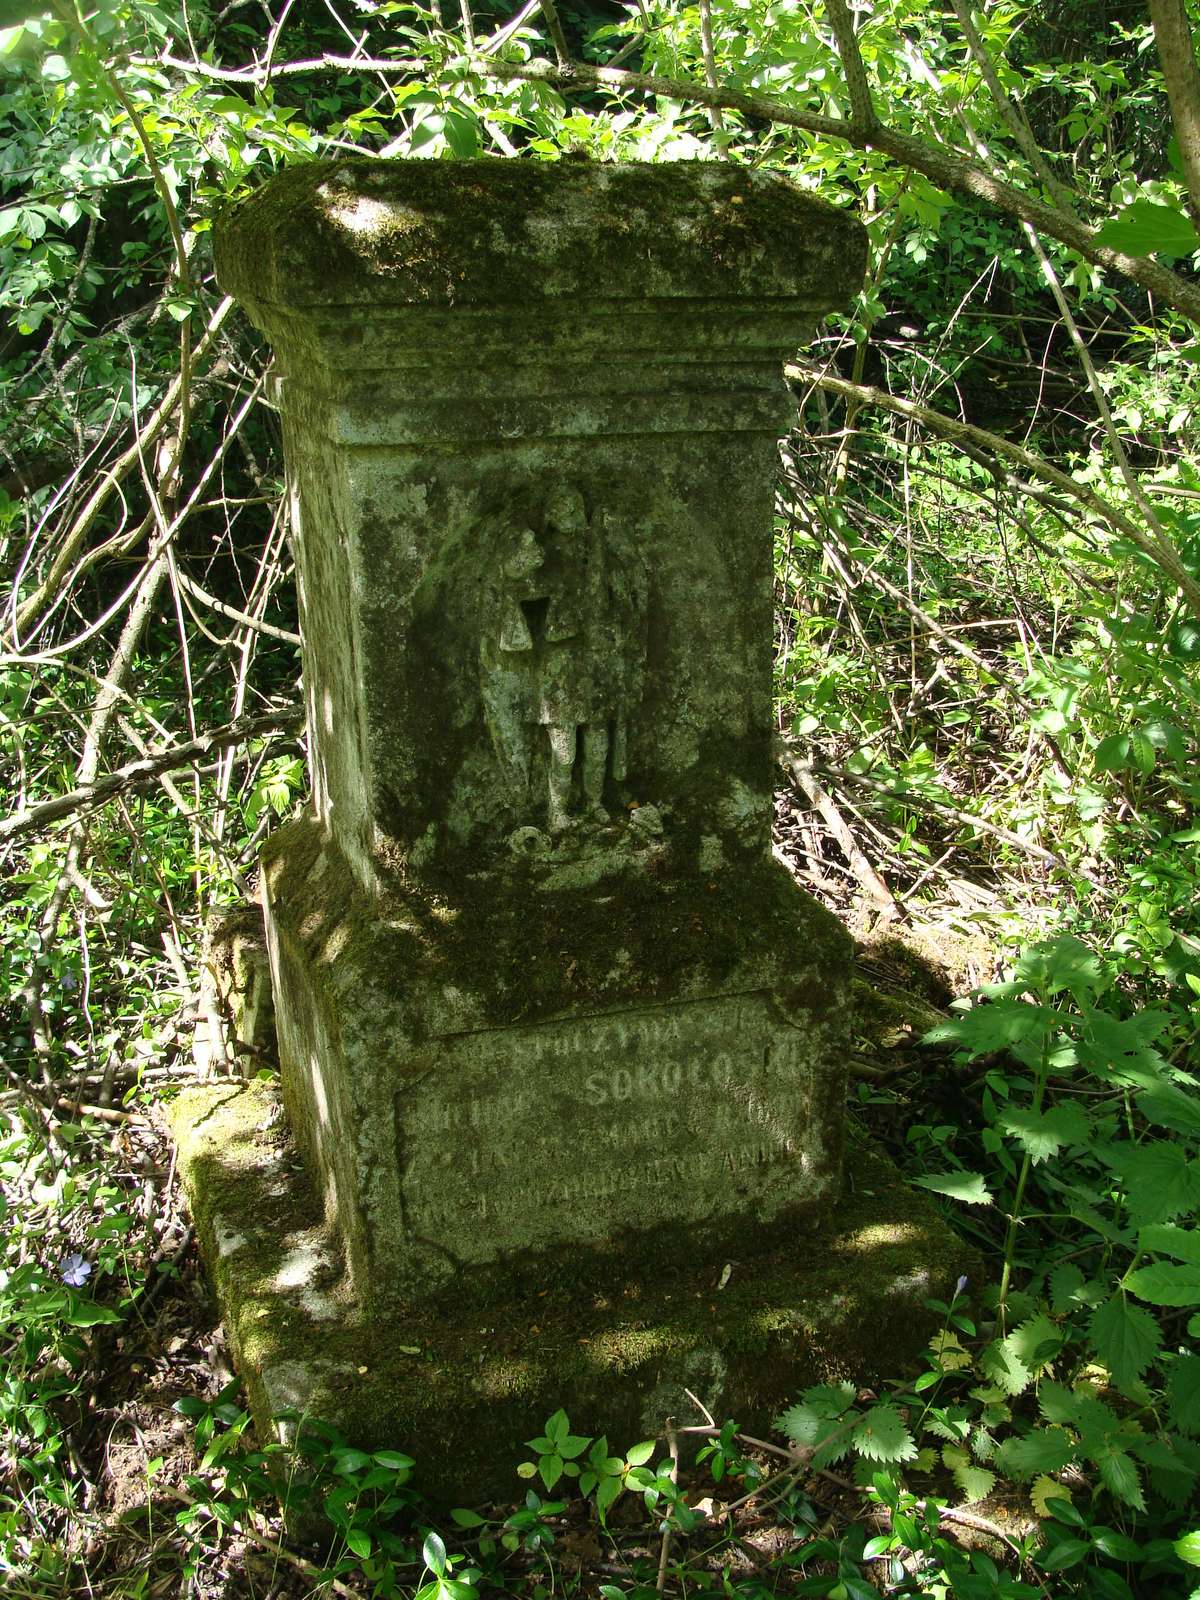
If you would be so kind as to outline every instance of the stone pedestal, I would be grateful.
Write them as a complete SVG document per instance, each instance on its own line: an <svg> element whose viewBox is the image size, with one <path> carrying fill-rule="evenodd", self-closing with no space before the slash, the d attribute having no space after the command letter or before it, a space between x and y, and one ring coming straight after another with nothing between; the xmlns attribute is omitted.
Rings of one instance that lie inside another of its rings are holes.
<svg viewBox="0 0 1200 1600"><path fill-rule="evenodd" d="M294 168L217 221L217 276L273 343L292 505L313 789L313 815L277 833L263 857L263 884L286 1115L323 1215L322 1249L342 1281L341 1341L379 1337L464 1295L498 1309L548 1282L577 1285L580 1306L613 1283L652 1286L684 1265L706 1283L729 1259L791 1261L838 1199L850 946L844 931L770 860L772 519L777 440L789 414L780 368L825 312L847 304L863 279L863 229L775 175L726 165L610 166L571 162L349 162Z"/></svg>

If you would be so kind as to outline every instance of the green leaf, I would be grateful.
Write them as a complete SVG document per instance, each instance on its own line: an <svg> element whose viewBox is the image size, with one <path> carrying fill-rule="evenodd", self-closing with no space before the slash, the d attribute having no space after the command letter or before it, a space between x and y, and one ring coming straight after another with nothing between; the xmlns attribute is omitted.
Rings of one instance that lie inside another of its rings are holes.
<svg viewBox="0 0 1200 1600"><path fill-rule="evenodd" d="M352 1527L345 1532L345 1542L352 1553L360 1558L365 1558L370 1555L372 1548L372 1541L370 1535L362 1528Z"/></svg>
<svg viewBox="0 0 1200 1600"><path fill-rule="evenodd" d="M1064 1341L1064 1335L1054 1322L1042 1312L1020 1323L1003 1342L1004 1346L1031 1375L1035 1375L1057 1355Z"/></svg>
<svg viewBox="0 0 1200 1600"><path fill-rule="evenodd" d="M1166 1375L1167 1404L1173 1425L1179 1432L1195 1437L1200 1436L1200 1355L1185 1354L1172 1361Z"/></svg>
<svg viewBox="0 0 1200 1600"><path fill-rule="evenodd" d="M996 1118L997 1126L1015 1138L1022 1149L1028 1152L1034 1164L1038 1164L1057 1155L1064 1146L1087 1143L1091 1130L1090 1118L1080 1107L1067 1103L1045 1111L1025 1110L1006 1111Z"/></svg>
<svg viewBox="0 0 1200 1600"><path fill-rule="evenodd" d="M969 1204L990 1205L993 1199L982 1174L962 1171L916 1177L912 1181L917 1185L932 1191Z"/></svg>
<svg viewBox="0 0 1200 1600"><path fill-rule="evenodd" d="M414 1459L402 1453L394 1451L382 1451L374 1453L373 1460L380 1465L396 1471L404 1471L412 1469L415 1464Z"/></svg>
<svg viewBox="0 0 1200 1600"><path fill-rule="evenodd" d="M608 1510L623 1491L624 1486L619 1476L608 1476L601 1479L596 1490L596 1504L602 1523Z"/></svg>
<svg viewBox="0 0 1200 1600"><path fill-rule="evenodd" d="M923 1043L959 1043L973 1056L1008 1050L1055 1024L1057 1015L1045 1007L1029 1004L1017 999L999 998L972 1007L951 1021L937 1025L923 1036Z"/></svg>
<svg viewBox="0 0 1200 1600"><path fill-rule="evenodd" d="M1172 1547L1177 1557L1187 1565L1200 1567L1200 1531L1193 1531L1174 1542Z"/></svg>
<svg viewBox="0 0 1200 1600"><path fill-rule="evenodd" d="M654 1440L637 1444L628 1451L626 1459L630 1466L642 1466L649 1460L654 1451L655 1445Z"/></svg>
<svg viewBox="0 0 1200 1600"><path fill-rule="evenodd" d="M1200 239L1188 217L1177 208L1141 197L1125 207L1099 230L1095 237L1095 243L1126 254L1138 256L1160 253L1174 257L1186 256L1200 248Z"/></svg>
<svg viewBox="0 0 1200 1600"><path fill-rule="evenodd" d="M1161 1333L1156 1318L1141 1307L1130 1304L1125 1294L1118 1291L1094 1311L1089 1321L1089 1332L1094 1350L1121 1390L1128 1395L1145 1369L1152 1364L1161 1348Z"/></svg>
<svg viewBox="0 0 1200 1600"><path fill-rule="evenodd" d="M1094 770L1098 773L1115 773L1125 770L1130 764L1131 742L1128 735L1114 734L1106 737L1099 742L1093 754Z"/></svg>
<svg viewBox="0 0 1200 1600"><path fill-rule="evenodd" d="M892 1462L911 1459L916 1453L916 1446L899 1412L893 1405L885 1402L872 1406L853 1428L851 1436L853 1444L860 1454L871 1460Z"/></svg>
<svg viewBox="0 0 1200 1600"><path fill-rule="evenodd" d="M70 1324L80 1327L115 1324L123 1320L119 1313L84 1297L72 1295L65 1313L66 1319Z"/></svg>
<svg viewBox="0 0 1200 1600"><path fill-rule="evenodd" d="M547 1491L552 1490L563 1474L563 1459L558 1454L550 1454L541 1457L538 1464L539 1473Z"/></svg>
<svg viewBox="0 0 1200 1600"><path fill-rule="evenodd" d="M1124 1451L1114 1447L1093 1456L1102 1481L1115 1498L1139 1511L1146 1509L1140 1474L1131 1457Z"/></svg>
<svg viewBox="0 0 1200 1600"><path fill-rule="evenodd" d="M1139 1249L1144 1252L1152 1252L1171 1255L1180 1261L1200 1266L1200 1229L1185 1229L1171 1224L1151 1224L1142 1228L1139 1237Z"/></svg>
<svg viewBox="0 0 1200 1600"><path fill-rule="evenodd" d="M1036 1429L1023 1436L1011 1436L998 1447L996 1454L997 1461L1007 1475L1019 1479L1058 1472L1075 1458L1076 1447L1069 1434L1063 1428L1051 1427L1043 1429Z"/></svg>
<svg viewBox="0 0 1200 1600"><path fill-rule="evenodd" d="M339 1474L348 1475L355 1473L371 1463L371 1457L363 1451L349 1448L337 1451L333 1463L333 1470Z"/></svg>
<svg viewBox="0 0 1200 1600"><path fill-rule="evenodd" d="M486 1526L486 1520L476 1512L462 1508L454 1508L450 1513L452 1520L460 1527L468 1529Z"/></svg>
<svg viewBox="0 0 1200 1600"><path fill-rule="evenodd" d="M1079 1564L1091 1551L1091 1540L1068 1538L1060 1541L1038 1558L1039 1564L1046 1571L1062 1571Z"/></svg>
<svg viewBox="0 0 1200 1600"><path fill-rule="evenodd" d="M1130 1217L1136 1222L1167 1222L1182 1213L1191 1213L1200 1203L1200 1161L1188 1157L1184 1148L1164 1140L1155 1140L1139 1146L1124 1142L1098 1149L1096 1153L1119 1173L1125 1191Z"/></svg>
<svg viewBox="0 0 1200 1600"><path fill-rule="evenodd" d="M1137 1269L1125 1277L1125 1287L1140 1298L1154 1305L1178 1307L1200 1304L1200 1267L1191 1265L1177 1266L1159 1262Z"/></svg>
<svg viewBox="0 0 1200 1600"><path fill-rule="evenodd" d="M422 1558L427 1568L440 1578L446 1570L446 1551L444 1543L440 1536L434 1531L430 1531L425 1538L422 1550Z"/></svg>
<svg viewBox="0 0 1200 1600"><path fill-rule="evenodd" d="M1073 1262L1059 1263L1051 1272L1049 1282L1051 1309L1057 1314L1063 1314L1075 1305L1077 1292L1084 1287L1085 1279L1081 1269Z"/></svg>
<svg viewBox="0 0 1200 1600"><path fill-rule="evenodd" d="M1004 1393L1011 1396L1019 1395L1027 1388L1032 1380L1032 1372L1019 1357L1008 1339L1001 1341L995 1341L984 1349L980 1357L980 1369Z"/></svg>

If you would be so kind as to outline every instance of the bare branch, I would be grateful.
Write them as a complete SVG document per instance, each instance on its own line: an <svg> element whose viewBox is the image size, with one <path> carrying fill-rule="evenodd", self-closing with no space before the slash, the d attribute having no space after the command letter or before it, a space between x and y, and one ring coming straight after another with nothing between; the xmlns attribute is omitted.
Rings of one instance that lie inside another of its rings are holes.
<svg viewBox="0 0 1200 1600"><path fill-rule="evenodd" d="M207 755L271 735L296 732L303 724L303 711L291 708L240 720L124 766L52 799L29 805L0 820L0 843L6 843L21 835L99 805L129 791L151 787L165 774L190 768Z"/></svg>
<svg viewBox="0 0 1200 1600"><path fill-rule="evenodd" d="M844 0L826 0L826 9L834 35L845 78L853 122L858 133L866 134L879 125L864 64L855 33L853 15Z"/></svg>
<svg viewBox="0 0 1200 1600"><path fill-rule="evenodd" d="M1011 440L872 387L856 385L838 377L797 366L785 368L787 375L849 400L883 409L914 420L955 444L968 445L1016 463L1033 479L1039 479L1084 505L1105 525L1137 546L1179 588L1193 614L1200 617L1200 584L1184 565L1175 549L1159 540L1084 483L1079 482Z"/></svg>

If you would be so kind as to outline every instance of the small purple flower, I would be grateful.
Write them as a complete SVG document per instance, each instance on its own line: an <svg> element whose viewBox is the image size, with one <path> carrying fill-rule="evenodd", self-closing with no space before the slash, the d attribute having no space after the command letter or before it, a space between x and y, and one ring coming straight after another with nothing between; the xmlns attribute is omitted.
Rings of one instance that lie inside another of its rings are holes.
<svg viewBox="0 0 1200 1600"><path fill-rule="evenodd" d="M955 1291L955 1297L962 1295L967 1288L969 1280L967 1275L961 1275L957 1281Z"/></svg>
<svg viewBox="0 0 1200 1600"><path fill-rule="evenodd" d="M80 1287L86 1282L92 1271L92 1265L77 1253L72 1253L63 1259L60 1268L60 1274L63 1282L72 1287Z"/></svg>

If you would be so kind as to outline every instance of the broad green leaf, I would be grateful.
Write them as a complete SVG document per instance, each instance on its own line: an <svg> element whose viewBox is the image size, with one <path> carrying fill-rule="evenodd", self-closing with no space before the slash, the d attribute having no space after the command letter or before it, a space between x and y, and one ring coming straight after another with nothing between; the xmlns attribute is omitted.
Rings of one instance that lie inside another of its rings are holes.
<svg viewBox="0 0 1200 1600"><path fill-rule="evenodd" d="M1017 1361L1034 1376L1056 1356L1064 1341L1064 1335L1054 1322L1044 1314L1040 1313L1020 1323L1003 1342L1004 1348L1015 1356Z"/></svg>
<svg viewBox="0 0 1200 1600"><path fill-rule="evenodd" d="M1140 1251L1171 1255L1180 1261L1200 1266L1200 1229L1188 1229L1168 1224L1151 1224L1142 1228L1139 1237Z"/></svg>
<svg viewBox="0 0 1200 1600"><path fill-rule="evenodd" d="M1173 1548L1175 1553L1181 1561L1188 1565L1200 1567L1200 1531L1193 1531L1174 1542Z"/></svg>
<svg viewBox="0 0 1200 1600"><path fill-rule="evenodd" d="M1032 1372L1018 1356L1008 1341L994 1341L985 1348L980 1357L980 1369L1003 1393L1013 1396L1020 1395L1032 1381Z"/></svg>
<svg viewBox="0 0 1200 1600"><path fill-rule="evenodd" d="M430 1531L425 1538L422 1550L422 1558L427 1568L440 1578L445 1572L447 1556L444 1543L440 1536L434 1531Z"/></svg>
<svg viewBox="0 0 1200 1600"><path fill-rule="evenodd" d="M601 1479L596 1489L596 1503L598 1512L603 1523L609 1509L623 1491L624 1486L619 1476L607 1476Z"/></svg>
<svg viewBox="0 0 1200 1600"><path fill-rule="evenodd" d="M1062 1428L1053 1427L1044 1429L1036 1429L1023 1436L1011 1436L1002 1442L996 1453L997 1462L1007 1474L1019 1479L1060 1471L1075 1458L1076 1447L1069 1434Z"/></svg>
<svg viewBox="0 0 1200 1600"><path fill-rule="evenodd" d="M961 1171L915 1177L912 1181L917 1185L935 1192L966 1203L982 1205L991 1204L993 1199L982 1174Z"/></svg>
<svg viewBox="0 0 1200 1600"><path fill-rule="evenodd" d="M1066 1103L1041 1112L1030 1109L1007 1111L997 1117L996 1121L1001 1130L1013 1136L1022 1149L1028 1152L1034 1164L1038 1164L1057 1155L1064 1146L1087 1143L1091 1128L1090 1119L1081 1107Z"/></svg>
<svg viewBox="0 0 1200 1600"><path fill-rule="evenodd" d="M1055 1503L1061 1508L1064 1501L1067 1505L1072 1504L1070 1491L1057 1480L1044 1473L1035 1477L1030 1487L1030 1500L1039 1517L1047 1518L1056 1516Z"/></svg>
<svg viewBox="0 0 1200 1600"><path fill-rule="evenodd" d="M353 1554L360 1558L366 1558L371 1554L372 1542L370 1535L365 1529L353 1527L345 1531L345 1541L347 1546Z"/></svg>
<svg viewBox="0 0 1200 1600"><path fill-rule="evenodd" d="M460 1527L470 1529L486 1526L486 1520L477 1513L468 1509L456 1508L450 1511L451 1519Z"/></svg>
<svg viewBox="0 0 1200 1600"><path fill-rule="evenodd" d="M1130 765L1131 741L1127 734L1114 734L1106 737L1099 742L1093 754L1094 770L1099 773L1116 773L1124 770Z"/></svg>
<svg viewBox="0 0 1200 1600"><path fill-rule="evenodd" d="M1167 1222L1180 1214L1193 1211L1200 1203L1200 1160L1190 1158L1182 1146L1164 1140L1156 1140L1142 1145L1124 1142L1097 1149L1097 1154L1117 1171L1121 1178L1131 1219L1136 1222Z"/></svg>
<svg viewBox="0 0 1200 1600"><path fill-rule="evenodd" d="M1096 244L1134 256L1143 256L1160 253L1176 258L1188 255L1200 248L1200 239L1188 217L1177 208L1142 197L1125 207L1099 230L1095 237Z"/></svg>
<svg viewBox="0 0 1200 1600"><path fill-rule="evenodd" d="M1078 1538L1065 1538L1038 1557L1039 1566L1048 1571L1062 1571L1079 1564L1091 1551L1090 1540Z"/></svg>
<svg viewBox="0 0 1200 1600"><path fill-rule="evenodd" d="M1055 1026L1058 1020L1054 1011L1016 999L999 998L974 1006L951 1021L937 1025L923 1036L923 1043L953 1043L961 1045L973 1056L1011 1049L1016 1045L1042 1033L1046 1028Z"/></svg>
<svg viewBox="0 0 1200 1600"><path fill-rule="evenodd" d="M538 1470L547 1491L551 1491L562 1476L564 1464L562 1457L555 1453L541 1456L538 1463Z"/></svg>
<svg viewBox="0 0 1200 1600"><path fill-rule="evenodd" d="M116 1311L85 1298L73 1296L65 1314L67 1321L74 1326L83 1327L120 1323L123 1319Z"/></svg>
<svg viewBox="0 0 1200 1600"><path fill-rule="evenodd" d="M1128 1394L1146 1369L1155 1359L1162 1345L1161 1333L1156 1318L1143 1308L1130 1303L1124 1293L1118 1291L1093 1313L1089 1321L1089 1332L1094 1350L1121 1390Z"/></svg>
<svg viewBox="0 0 1200 1600"><path fill-rule="evenodd" d="M1103 1482L1115 1498L1139 1511L1145 1511L1145 1503L1140 1474L1132 1458L1123 1450L1113 1448L1107 1451L1099 1453L1093 1458Z"/></svg>
<svg viewBox="0 0 1200 1600"><path fill-rule="evenodd" d="M1084 1287L1085 1279L1081 1270L1073 1261L1058 1264L1051 1272L1049 1282L1051 1309L1057 1314L1063 1314L1075 1304L1077 1292Z"/></svg>
<svg viewBox="0 0 1200 1600"><path fill-rule="evenodd" d="M627 1454L626 1459L630 1466L643 1466L653 1454L655 1446L654 1441L646 1441L631 1447Z"/></svg>
<svg viewBox="0 0 1200 1600"><path fill-rule="evenodd" d="M1178 1266L1159 1262L1137 1269L1125 1278L1125 1287L1140 1298L1154 1305L1178 1307L1200 1304L1200 1267L1190 1265Z"/></svg>
<svg viewBox="0 0 1200 1600"><path fill-rule="evenodd" d="M908 1460L916 1454L916 1446L909 1431L896 1407L887 1402L873 1405L853 1428L852 1437L853 1443L858 1452L869 1460L890 1462Z"/></svg>
<svg viewBox="0 0 1200 1600"><path fill-rule="evenodd" d="M1169 1412L1173 1426L1181 1433L1194 1437L1200 1436L1200 1355L1186 1353L1172 1361L1166 1373L1166 1393Z"/></svg>

